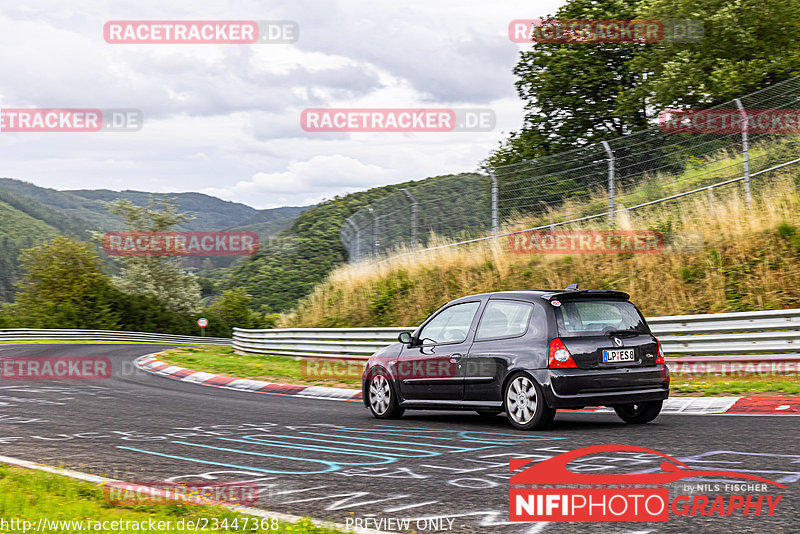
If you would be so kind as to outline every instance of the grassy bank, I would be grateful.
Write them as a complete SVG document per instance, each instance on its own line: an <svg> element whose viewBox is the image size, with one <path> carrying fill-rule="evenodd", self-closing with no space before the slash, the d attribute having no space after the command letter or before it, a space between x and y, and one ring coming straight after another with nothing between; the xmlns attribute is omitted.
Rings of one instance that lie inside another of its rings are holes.
<svg viewBox="0 0 800 534"><path fill-rule="evenodd" d="M242 515L217 506L169 504L157 505L113 506L107 503L104 497L102 487L91 483L75 480L64 476L0 464L0 518L5 521L22 520L32 522L34 531L42 517L51 522L39 531L51 533L70 533L109 532L113 533L144 532L197 532L193 529L177 529L178 521L206 521L213 526L215 520L220 526L227 519L228 529L208 530L203 532L237 532L306 533L334 534L340 531L316 527L308 520L304 519L297 523L280 522L271 524L267 521L262 525L268 528L254 530L256 517ZM86 521L128 521L126 527L132 527L134 522L146 525L150 519L155 522L163 521L173 527L165 529L105 528L99 530L90 528ZM52 521L83 521L82 526L76 523L55 525ZM22 527L16 529L12 523L10 531L23 531ZM250 520L245 528L245 518Z"/></svg>
<svg viewBox="0 0 800 534"><path fill-rule="evenodd" d="M745 203L740 184L716 192L712 204L704 193L670 204L617 214L616 229L655 230L663 233L666 245L660 254L579 254L573 255L517 254L510 252L507 238L467 245L396 255L381 262L371 261L341 266L289 315L283 317L282 326L321 327L415 325L448 300L468 294L501 290L549 288L563 288L575 281L585 288L610 288L627 292L647 316L790 308L800 305L800 204L795 175L788 173L754 184L754 197L750 207ZM509 229L525 228L532 221L518 220ZM582 228L603 229L602 221Z"/></svg>
<svg viewBox="0 0 800 534"><path fill-rule="evenodd" d="M167 363L200 371L240 378L245 378L280 383L318 385L335 387L360 388L363 366L360 362L327 360L313 362L309 368L309 361L280 356L243 356L234 354L232 348L224 346L206 346L168 350L159 354L158 359ZM774 393L782 395L800 395L800 381L796 375L778 376L765 376L741 374L736 376L720 376L714 375L698 377L672 374L671 395L679 396L759 395Z"/></svg>

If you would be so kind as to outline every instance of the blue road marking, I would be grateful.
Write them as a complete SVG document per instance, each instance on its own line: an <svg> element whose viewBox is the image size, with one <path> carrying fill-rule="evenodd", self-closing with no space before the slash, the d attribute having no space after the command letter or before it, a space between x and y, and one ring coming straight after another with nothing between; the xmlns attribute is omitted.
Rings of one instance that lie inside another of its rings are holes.
<svg viewBox="0 0 800 534"><path fill-rule="evenodd" d="M216 439L228 441L257 445L266 445L278 447L337 454L344 454L377 458L391 459L393 462L396 456L405 457L419 457L408 455L399 455L385 456L376 454L370 451L340 448L336 447L325 447L317 445L295 444L277 441L273 441L257 439L252 436L242 436L246 439L226 438L221 437ZM353 465L371 465L358 463ZM178 443L193 444L186 442L175 442ZM256 455L262 453L252 453ZM439 455L437 453L432 455Z"/></svg>
<svg viewBox="0 0 800 534"><path fill-rule="evenodd" d="M368 462L348 462L328 460L320 458L298 457L183 441L170 441L174 444L257 457L309 463L321 465L322 469L307 471L283 470L221 462L124 446L116 448L184 461L275 474L301 475L306 474L322 474L341 470L345 467L383 465L394 463L401 459L439 456L446 453L470 452L504 446L520 445L529 442L566 439L558 436L537 436L525 437L513 434L476 431L440 430L401 427L389 425L380 425L380 429L366 429L347 427L330 428L323 432L301 432L304 436L279 434L252 434L236 438L220 437L216 439L225 441L259 446L301 450L307 453L332 454L368 457ZM419 441L389 440L385 437L408 437ZM449 441L451 444L433 443L433 441ZM410 445L413 447L398 447L394 445ZM443 436L429 435L435 433L447 435Z"/></svg>
<svg viewBox="0 0 800 534"><path fill-rule="evenodd" d="M368 449L352 449L337 447L321 447L317 445L311 445L310 447L316 447L320 449L330 449L334 448L343 451L357 451L360 453L369 452L373 449L388 449L392 451L398 450L422 453L418 455L400 455L408 458L431 456L436 456L441 453L421 449L417 449L398 447L346 442L300 436L292 436L273 434L263 434L259 436L278 437L299 440L316 441L331 444L337 444L353 446L368 446ZM271 441L261 439L255 436L243 436L244 439L253 440L259 443L275 443ZM236 441L235 439L227 438L219 438L232 441ZM370 440L377 441L384 443L388 442L384 440ZM313 432L308 434L316 435ZM340 436L331 436L335 438ZM304 449L308 449L308 447L303 447Z"/></svg>
<svg viewBox="0 0 800 534"><path fill-rule="evenodd" d="M351 440L355 440L386 443L414 445L420 445L419 442L398 441L382 439L370 438L351 436L342 436L334 434L330 434L310 432L302 432L303 434L307 434L325 437L331 437L342 438ZM452 452L464 452L483 449L492 447L487 447L467 448L462 446L444 445L439 444L425 443L425 447L430 447L454 449Z"/></svg>
<svg viewBox="0 0 800 534"><path fill-rule="evenodd" d="M278 474L294 474L298 475L309 474L321 474L339 470L341 467L334 463L321 460L312 460L300 458L288 457L273 455L274 457L279 458L327 464L329 469L314 471L289 471L268 469L250 466L211 461L163 453L141 449L123 446L117 446L117 448L158 456L197 463L248 470L267 473Z"/></svg>

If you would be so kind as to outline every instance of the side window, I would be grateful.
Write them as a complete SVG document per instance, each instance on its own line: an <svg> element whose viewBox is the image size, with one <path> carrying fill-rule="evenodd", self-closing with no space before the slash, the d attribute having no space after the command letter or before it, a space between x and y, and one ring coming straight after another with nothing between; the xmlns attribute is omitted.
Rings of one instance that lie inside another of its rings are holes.
<svg viewBox="0 0 800 534"><path fill-rule="evenodd" d="M442 311L433 318L421 331L418 337L423 344L454 343L465 341L468 335L469 329L473 319L480 305L480 302L469 302L451 306Z"/></svg>
<svg viewBox="0 0 800 534"><path fill-rule="evenodd" d="M515 337L524 334L527 330L531 315L533 311L533 304L519 301L501 300L492 300L487 305L480 322L475 340L491 339L505 337Z"/></svg>

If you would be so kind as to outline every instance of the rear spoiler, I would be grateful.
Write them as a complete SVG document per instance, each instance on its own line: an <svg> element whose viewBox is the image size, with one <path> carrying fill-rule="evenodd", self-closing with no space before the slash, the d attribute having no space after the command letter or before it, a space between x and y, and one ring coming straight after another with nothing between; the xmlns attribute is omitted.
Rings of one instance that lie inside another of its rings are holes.
<svg viewBox="0 0 800 534"><path fill-rule="evenodd" d="M581 298L608 298L629 300L630 295L622 291L599 289L589 289L587 290L570 290L561 292L553 293L547 298L550 300L565 300Z"/></svg>

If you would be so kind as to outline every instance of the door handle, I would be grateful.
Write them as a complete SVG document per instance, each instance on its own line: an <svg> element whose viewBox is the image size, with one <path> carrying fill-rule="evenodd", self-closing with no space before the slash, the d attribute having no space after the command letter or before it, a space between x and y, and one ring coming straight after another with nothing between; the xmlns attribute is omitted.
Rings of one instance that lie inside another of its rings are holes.
<svg viewBox="0 0 800 534"><path fill-rule="evenodd" d="M459 361L463 357L461 354L457 353L450 355L450 361L454 363Z"/></svg>

